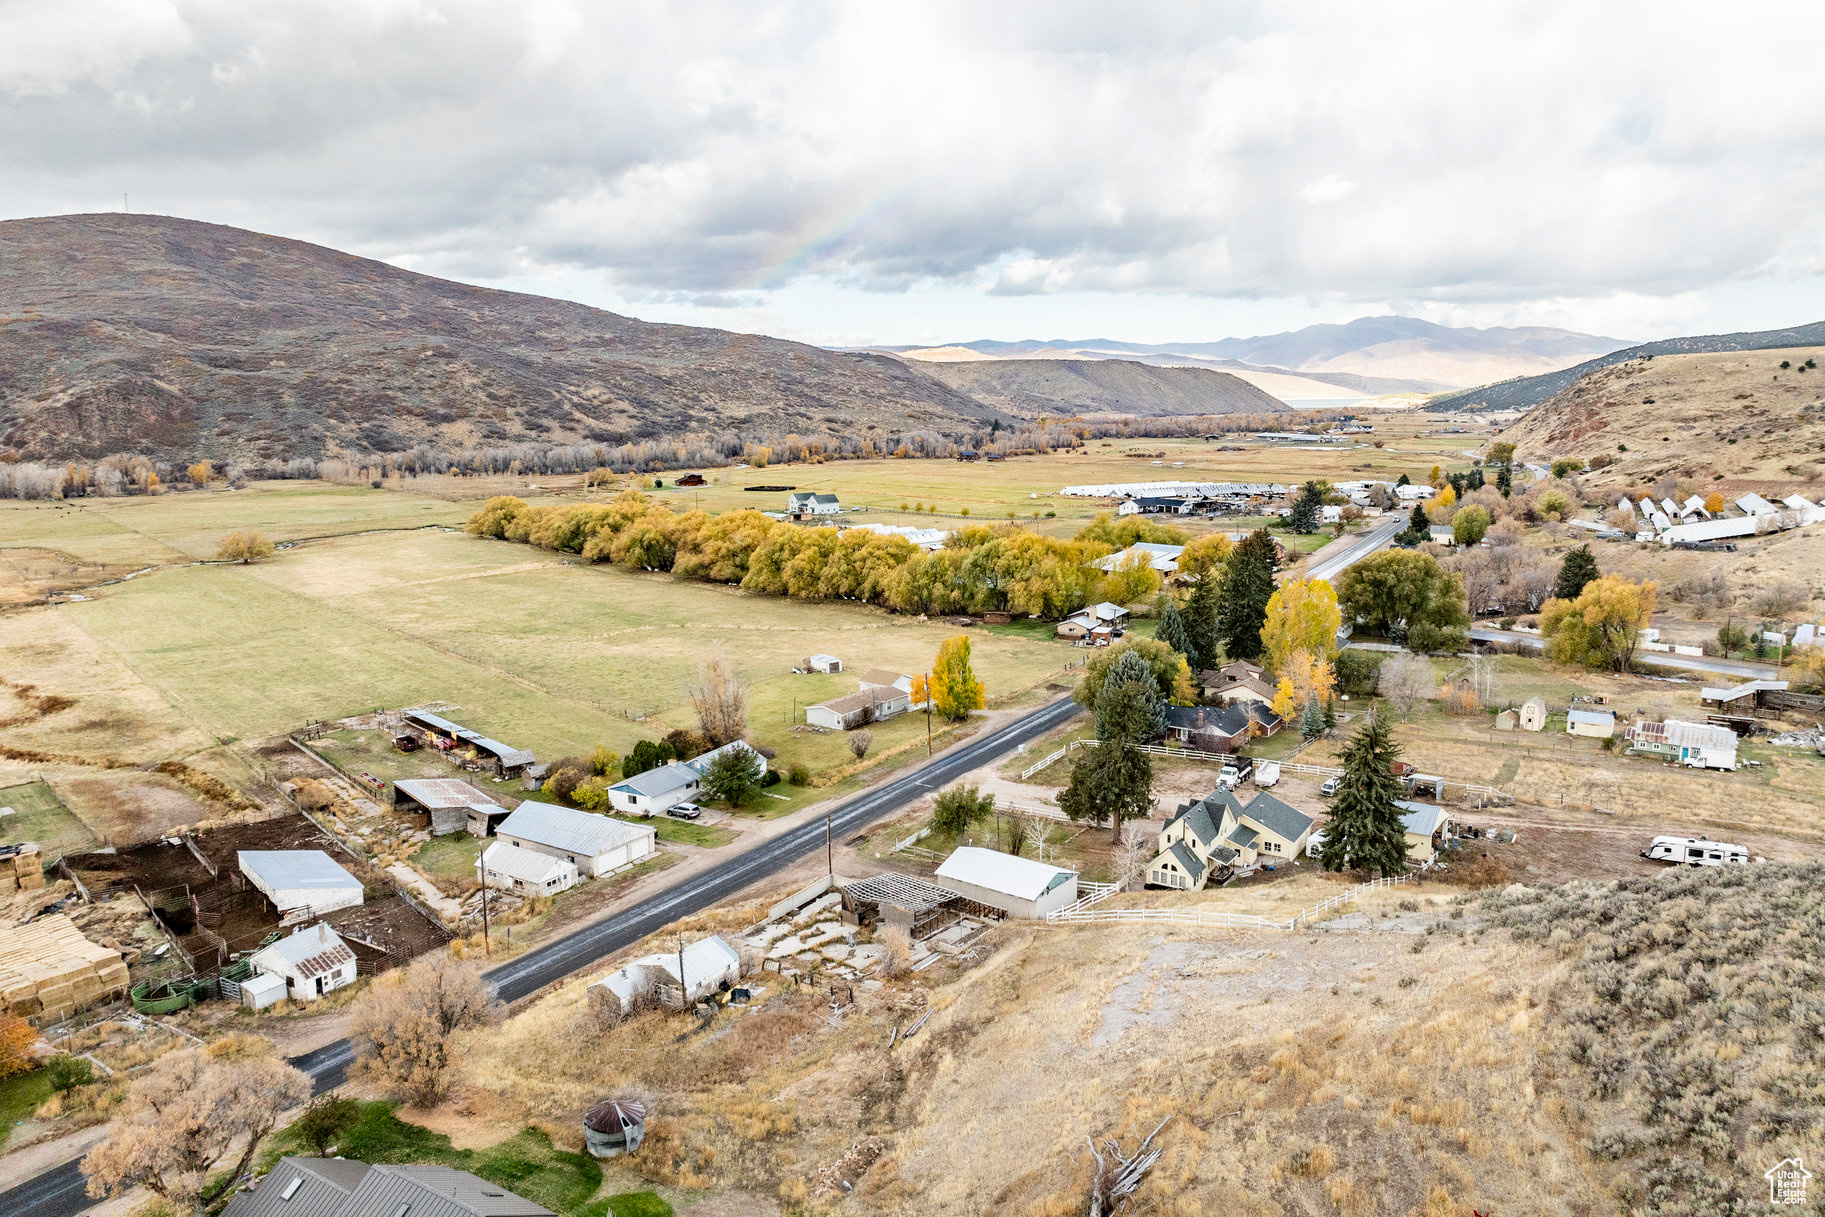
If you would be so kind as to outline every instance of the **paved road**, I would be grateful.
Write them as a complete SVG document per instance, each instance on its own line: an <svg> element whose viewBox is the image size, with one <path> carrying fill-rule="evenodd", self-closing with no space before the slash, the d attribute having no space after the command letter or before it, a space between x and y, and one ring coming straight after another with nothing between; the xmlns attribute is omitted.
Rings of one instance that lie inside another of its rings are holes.
<svg viewBox="0 0 1825 1217"><path fill-rule="evenodd" d="M1719 674L1746 680L1775 677L1775 668L1771 665L1752 662L1644 651L1637 656L1638 663L1708 674ZM1544 650L1544 639L1537 635L1475 626L1470 632L1472 641L1524 646L1537 650Z"/></svg>
<svg viewBox="0 0 1825 1217"><path fill-rule="evenodd" d="M826 824L816 819L766 841L751 850L655 894L651 899L537 948L488 972L485 979L501 1001L516 1001L631 944L674 921L727 900L750 885L825 847ZM993 732L938 755L923 766L837 806L829 816L836 838L843 838L899 810L941 786L1058 727L1081 710L1067 695ZM91 1205L77 1161L71 1161L0 1194L0 1215L29 1214L33 1217L73 1217ZM291 1060L311 1077L320 1091L342 1084L352 1059L352 1047L345 1038Z"/></svg>
<svg viewBox="0 0 1825 1217"><path fill-rule="evenodd" d="M1335 583L1336 579L1345 569L1390 544L1396 536L1405 530L1408 520L1406 515L1397 515L1361 534L1349 548L1309 569L1307 578L1320 578Z"/></svg>

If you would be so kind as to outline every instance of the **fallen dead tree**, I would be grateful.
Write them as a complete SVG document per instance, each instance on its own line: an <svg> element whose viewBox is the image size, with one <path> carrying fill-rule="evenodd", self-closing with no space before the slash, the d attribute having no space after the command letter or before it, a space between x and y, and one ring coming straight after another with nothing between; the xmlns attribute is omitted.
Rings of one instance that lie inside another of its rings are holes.
<svg viewBox="0 0 1825 1217"><path fill-rule="evenodd" d="M1132 1155L1123 1156L1118 1140L1106 1140L1102 1153L1098 1152L1093 1139L1087 1138L1093 1162L1090 1191L1089 1217L1105 1217L1122 1209L1161 1155L1163 1150L1150 1147L1154 1139L1170 1120L1170 1115L1141 1142Z"/></svg>

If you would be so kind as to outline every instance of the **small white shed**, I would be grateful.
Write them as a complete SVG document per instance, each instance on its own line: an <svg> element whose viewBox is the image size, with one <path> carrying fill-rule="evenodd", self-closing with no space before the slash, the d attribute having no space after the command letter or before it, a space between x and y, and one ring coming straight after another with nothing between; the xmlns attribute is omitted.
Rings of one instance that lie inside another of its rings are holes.
<svg viewBox="0 0 1825 1217"><path fill-rule="evenodd" d="M985 848L967 846L956 849L936 871L935 882L967 898L1000 910L1012 917L1043 920L1047 913L1077 901L1077 872Z"/></svg>
<svg viewBox="0 0 1825 1217"><path fill-rule="evenodd" d="M1534 732L1542 731L1546 727L1547 715L1546 701L1540 697L1534 697L1526 701L1520 709L1519 724L1523 730Z"/></svg>
<svg viewBox="0 0 1825 1217"><path fill-rule="evenodd" d="M829 673L837 673L843 671L843 664L840 658L832 655L820 653L811 655L806 661L807 669L812 672Z"/></svg>
<svg viewBox="0 0 1825 1217"><path fill-rule="evenodd" d="M363 884L322 850L283 850L279 851L237 851L239 869L252 885L266 895L280 913L283 921L306 920L329 911L361 905L363 901Z"/></svg>
<svg viewBox="0 0 1825 1217"><path fill-rule="evenodd" d="M242 1004L247 1008L257 1010L266 1008L285 998L288 987L285 977L274 973L257 973L239 984Z"/></svg>

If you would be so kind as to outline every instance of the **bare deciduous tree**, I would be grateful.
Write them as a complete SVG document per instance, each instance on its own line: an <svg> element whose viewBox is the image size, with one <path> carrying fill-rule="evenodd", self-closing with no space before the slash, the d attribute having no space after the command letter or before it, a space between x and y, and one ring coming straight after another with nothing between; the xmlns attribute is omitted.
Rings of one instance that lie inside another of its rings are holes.
<svg viewBox="0 0 1825 1217"><path fill-rule="evenodd" d="M356 1044L356 1071L378 1087L421 1106L437 1102L447 1090L455 1052L454 1040L464 1031L493 1022L497 1012L476 968L445 957L423 957L402 971L378 979L372 992L355 1009L350 1035Z"/></svg>
<svg viewBox="0 0 1825 1217"><path fill-rule="evenodd" d="M1005 818L1004 830L1008 853L1017 856L1022 854L1031 836L1032 823L1025 816L1011 815Z"/></svg>
<svg viewBox="0 0 1825 1217"><path fill-rule="evenodd" d="M690 691L690 700L698 718L700 731L718 747L744 737L746 730L747 693L745 685L725 658L718 655L707 659L701 671L699 684Z"/></svg>
<svg viewBox="0 0 1825 1217"><path fill-rule="evenodd" d="M1764 617L1777 619L1797 612L1805 607L1812 598L1811 590L1803 583L1790 579L1781 579L1757 591L1752 599L1752 606L1755 612Z"/></svg>
<svg viewBox="0 0 1825 1217"><path fill-rule="evenodd" d="M857 760L862 759L867 753L873 742L873 737L871 732L864 730L858 730L849 734L847 741L849 749Z"/></svg>
<svg viewBox="0 0 1825 1217"><path fill-rule="evenodd" d="M1421 657L1409 654L1398 654L1390 657L1380 668L1380 692L1398 709L1404 721L1416 706L1437 690L1437 679L1429 662Z"/></svg>
<svg viewBox="0 0 1825 1217"><path fill-rule="evenodd" d="M101 1198L131 1186L142 1186L176 1208L200 1212L207 1180L225 1163L232 1163L226 1179L238 1180L284 1113L310 1099L311 1085L308 1075L280 1060L267 1040L254 1036L232 1036L204 1047L182 1050L163 1057L130 1083L125 1102L113 1118L113 1133L81 1161L90 1197Z"/></svg>
<svg viewBox="0 0 1825 1217"><path fill-rule="evenodd" d="M1148 822L1130 821L1123 824L1121 841L1114 853L1113 861L1116 880L1123 881L1137 873L1155 854L1155 834Z"/></svg>

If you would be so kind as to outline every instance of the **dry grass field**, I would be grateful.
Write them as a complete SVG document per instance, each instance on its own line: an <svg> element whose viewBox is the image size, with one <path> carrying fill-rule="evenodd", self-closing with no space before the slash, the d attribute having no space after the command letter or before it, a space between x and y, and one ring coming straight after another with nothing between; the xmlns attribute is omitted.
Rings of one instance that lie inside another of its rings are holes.
<svg viewBox="0 0 1825 1217"><path fill-rule="evenodd" d="M411 1116L480 1141L532 1121L565 1135L584 1106L606 1092L646 1097L656 1111L643 1153L611 1168L659 1184L683 1213L715 1212L726 1194L778 1197L781 1211L903 1214L1082 1213L1090 1138L1120 1137L1130 1147L1166 1118L1162 1161L1138 1198L1143 1212L1192 1215L1212 1212L1357 1214L1610 1211L1580 1146L1580 1121L1541 1066L1548 1035L1540 1006L1563 968L1550 953L1470 932L1452 889L1420 889L1370 906L1378 931L1359 933L1162 933L1143 927L1060 930L1013 923L994 932L973 962L892 981L834 1020L822 998L770 991L759 1008L722 1013L705 1031L684 1035L676 1015L648 1014L603 1032L585 1018L584 977L564 985L480 1040L465 1057L465 1085L445 1108ZM935 1012L916 1038L889 1052L886 1040L928 1006ZM700 926L739 925L746 911L729 909Z"/></svg>

